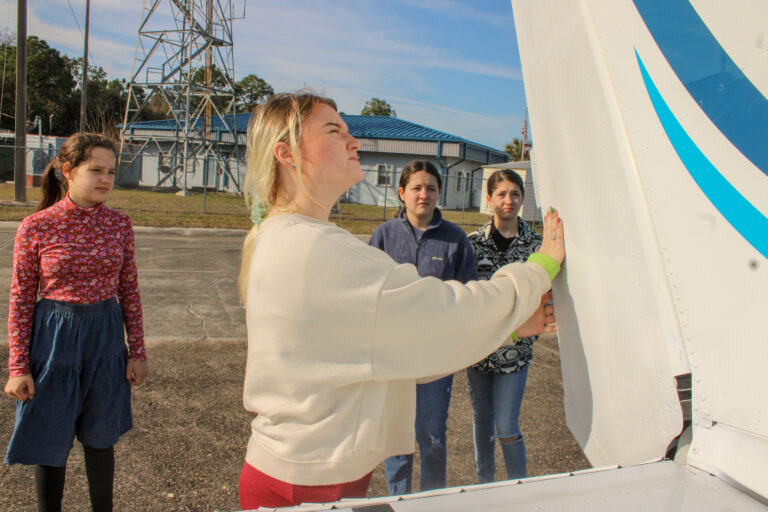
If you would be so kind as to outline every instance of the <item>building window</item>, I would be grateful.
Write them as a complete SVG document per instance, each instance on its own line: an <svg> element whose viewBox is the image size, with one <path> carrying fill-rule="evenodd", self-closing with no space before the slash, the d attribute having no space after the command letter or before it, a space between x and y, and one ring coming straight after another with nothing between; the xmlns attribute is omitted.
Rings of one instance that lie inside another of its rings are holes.
<svg viewBox="0 0 768 512"><path fill-rule="evenodd" d="M392 172L388 165L383 164L379 164L377 172L377 186L391 186L391 176Z"/></svg>
<svg viewBox="0 0 768 512"><path fill-rule="evenodd" d="M456 191L458 192L462 190L462 178L463 174L461 171L457 171L456 180Z"/></svg>

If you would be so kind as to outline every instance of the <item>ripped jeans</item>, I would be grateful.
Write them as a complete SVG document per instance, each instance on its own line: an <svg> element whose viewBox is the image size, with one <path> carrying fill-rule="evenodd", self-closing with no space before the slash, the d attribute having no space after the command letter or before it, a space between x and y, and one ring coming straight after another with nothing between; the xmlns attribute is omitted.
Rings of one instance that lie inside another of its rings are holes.
<svg viewBox="0 0 768 512"><path fill-rule="evenodd" d="M499 439L505 462L507 479L522 478L527 475L525 443L519 425L520 411L527 378L528 365L518 371L507 374L481 373L471 367L467 369L467 375L473 412L473 429L478 483L494 482L495 477L495 440Z"/></svg>
<svg viewBox="0 0 768 512"><path fill-rule="evenodd" d="M420 491L443 488L446 484L446 441L447 419L453 380L453 374L429 383L417 385L417 405L415 431L420 453ZM388 457L385 462L385 470L390 495L398 495L411 493L411 479L413 464L413 454Z"/></svg>

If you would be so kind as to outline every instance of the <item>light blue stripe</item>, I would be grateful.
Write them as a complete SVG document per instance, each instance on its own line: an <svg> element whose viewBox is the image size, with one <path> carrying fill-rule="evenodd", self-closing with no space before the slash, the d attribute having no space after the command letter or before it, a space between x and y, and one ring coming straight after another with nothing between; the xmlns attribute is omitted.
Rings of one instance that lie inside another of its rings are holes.
<svg viewBox="0 0 768 512"><path fill-rule="evenodd" d="M768 219L733 187L707 158L697 146L678 121L661 95L647 71L636 49L636 56L646 89L659 119L672 145L691 176L708 199L730 224L758 251L768 259Z"/></svg>

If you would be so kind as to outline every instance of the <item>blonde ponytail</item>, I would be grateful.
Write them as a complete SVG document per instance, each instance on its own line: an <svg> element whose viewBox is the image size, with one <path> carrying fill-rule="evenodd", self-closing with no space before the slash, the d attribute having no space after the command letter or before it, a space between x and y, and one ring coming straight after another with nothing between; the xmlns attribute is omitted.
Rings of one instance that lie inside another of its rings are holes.
<svg viewBox="0 0 768 512"><path fill-rule="evenodd" d="M337 109L336 104L332 100L307 92L300 92L293 94L281 94L273 96L254 111L248 130L247 145L247 171L243 189L246 203L250 210L255 224L246 237L243 244L241 268L238 283L240 298L244 306L247 301L247 293L250 266L257 239L258 225L262 216L268 214L276 204L280 195L280 187L278 169L278 162L274 154L275 145L279 142L287 143L291 149L297 169L299 183L303 187L299 142L301 134L301 124L315 104L322 103Z"/></svg>

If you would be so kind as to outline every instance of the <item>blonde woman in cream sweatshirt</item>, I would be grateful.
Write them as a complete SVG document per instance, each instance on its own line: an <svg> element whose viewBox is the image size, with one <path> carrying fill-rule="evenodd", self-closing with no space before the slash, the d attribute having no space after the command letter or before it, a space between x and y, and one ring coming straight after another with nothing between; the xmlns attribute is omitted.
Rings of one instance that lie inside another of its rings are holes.
<svg viewBox="0 0 768 512"><path fill-rule="evenodd" d="M414 452L415 385L460 370L492 353L515 331L524 336L554 331L554 313L546 295L564 257L562 224L554 209L546 215L543 247L527 261L502 267L490 281L463 283L419 277L413 264L400 264L327 220L337 197L363 178L358 157L359 142L351 136L333 101L308 93L275 95L255 111L248 133L248 171L244 190L255 217L266 216L245 238L240 283L241 296L245 302L248 333L248 356L244 386L244 407L255 415L240 481L241 508L294 506L303 502L324 502L365 495L373 469L388 456Z"/></svg>

